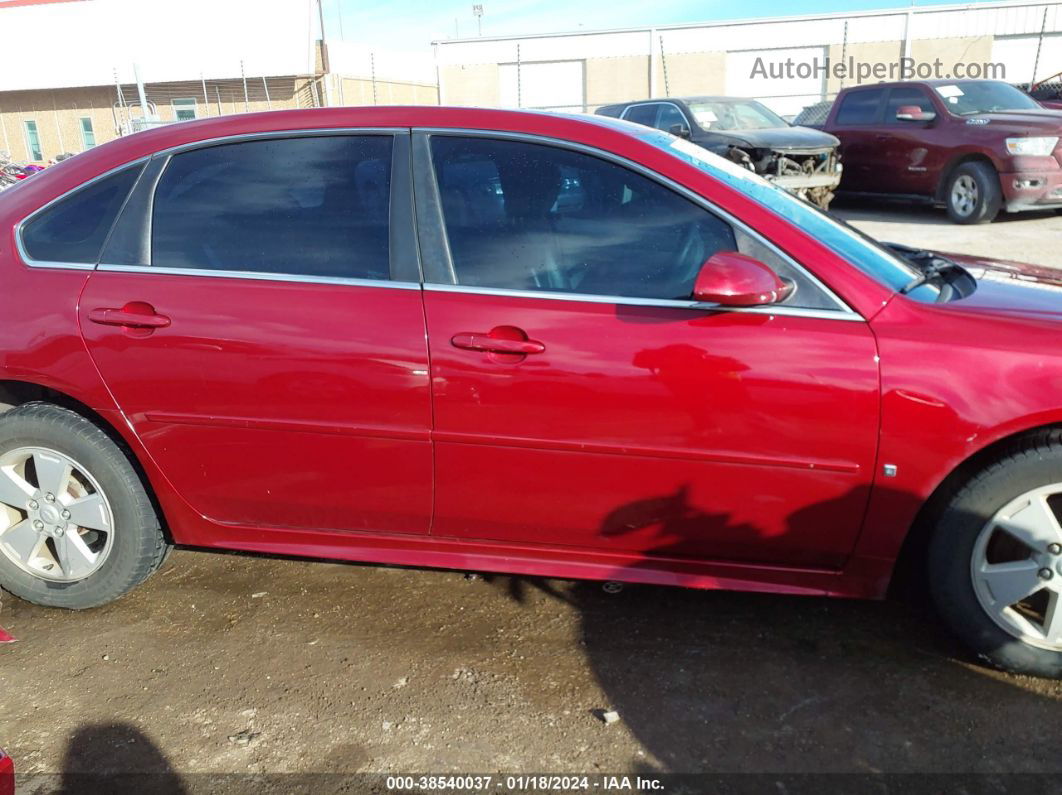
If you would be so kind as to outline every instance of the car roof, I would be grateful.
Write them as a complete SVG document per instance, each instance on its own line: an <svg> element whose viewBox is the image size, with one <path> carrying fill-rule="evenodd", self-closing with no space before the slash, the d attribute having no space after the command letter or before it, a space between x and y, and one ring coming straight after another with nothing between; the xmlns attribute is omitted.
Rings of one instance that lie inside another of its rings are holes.
<svg viewBox="0 0 1062 795"><path fill-rule="evenodd" d="M696 96L668 97L660 97L630 101L616 104L623 105L629 105L673 101L679 101L687 103L702 102L726 102L749 101L755 101L750 98L744 97L709 95L698 95Z"/></svg>
<svg viewBox="0 0 1062 795"><path fill-rule="evenodd" d="M882 82L847 87L844 91L849 92L858 89L881 88L888 88L901 86L918 85L930 87L935 87L947 85L956 85L991 82L996 83L1005 83L1005 81L986 79L965 78L961 79L938 79L910 80Z"/></svg>
<svg viewBox="0 0 1062 795"><path fill-rule="evenodd" d="M166 151L209 142L228 143L224 139L305 132L400 131L413 128L508 132L577 142L606 149L626 150L632 145L643 144L649 127L599 115L441 106L343 106L337 107L281 110L211 117L163 125L106 142L45 169L17 191L4 191L19 194L21 202L32 203L36 197L60 193L98 175Z"/></svg>

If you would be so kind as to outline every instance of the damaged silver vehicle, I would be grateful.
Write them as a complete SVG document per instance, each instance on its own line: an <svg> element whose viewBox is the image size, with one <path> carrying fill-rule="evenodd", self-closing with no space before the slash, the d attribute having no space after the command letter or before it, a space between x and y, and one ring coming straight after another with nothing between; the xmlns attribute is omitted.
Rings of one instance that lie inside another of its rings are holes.
<svg viewBox="0 0 1062 795"><path fill-rule="evenodd" d="M829 134L810 128L791 125L764 105L752 99L706 96L647 100L610 105L599 108L597 114L619 118L663 130L684 138L714 153L728 158L783 187L823 209L827 209L841 178L841 166L838 154L839 139Z"/></svg>

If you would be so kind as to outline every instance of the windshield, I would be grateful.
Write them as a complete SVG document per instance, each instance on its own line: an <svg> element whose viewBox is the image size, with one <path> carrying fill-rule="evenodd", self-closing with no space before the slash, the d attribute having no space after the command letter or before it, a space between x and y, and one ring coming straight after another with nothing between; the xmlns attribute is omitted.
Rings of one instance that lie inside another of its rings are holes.
<svg viewBox="0 0 1062 795"><path fill-rule="evenodd" d="M869 275L897 291L907 286L920 275L920 271L911 264L888 250L870 237L748 170L683 139L658 131L647 131L639 134L646 141L693 165L785 218ZM924 284L925 289L919 288L911 291L907 296L931 302L936 300L937 288Z"/></svg>
<svg viewBox="0 0 1062 795"><path fill-rule="evenodd" d="M723 100L703 101L694 100L686 102L696 121L704 130L716 131L774 129L790 126L785 121L760 103L752 100L732 101Z"/></svg>
<svg viewBox="0 0 1062 795"><path fill-rule="evenodd" d="M935 90L942 99L950 112L957 115L970 115L998 111L1038 109L1042 107L1033 99L1015 87L999 81L979 81L935 86Z"/></svg>

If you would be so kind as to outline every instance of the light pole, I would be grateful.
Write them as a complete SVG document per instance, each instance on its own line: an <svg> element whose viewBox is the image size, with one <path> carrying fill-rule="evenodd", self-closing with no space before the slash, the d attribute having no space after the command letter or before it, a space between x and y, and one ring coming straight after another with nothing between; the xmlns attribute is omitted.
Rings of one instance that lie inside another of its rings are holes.
<svg viewBox="0 0 1062 795"><path fill-rule="evenodd" d="M481 37L482 35L482 26L481 22L484 11L482 4L474 4L472 7L472 11L477 20L477 35Z"/></svg>

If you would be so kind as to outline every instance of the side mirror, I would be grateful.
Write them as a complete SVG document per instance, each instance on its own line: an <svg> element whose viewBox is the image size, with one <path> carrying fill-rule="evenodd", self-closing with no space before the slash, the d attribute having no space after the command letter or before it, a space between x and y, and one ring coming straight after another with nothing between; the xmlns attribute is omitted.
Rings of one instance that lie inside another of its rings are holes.
<svg viewBox="0 0 1062 795"><path fill-rule="evenodd" d="M691 129L682 123L671 125L669 129L670 134L683 138L688 139L691 137Z"/></svg>
<svg viewBox="0 0 1062 795"><path fill-rule="evenodd" d="M694 300L729 307L759 306L780 303L790 296L795 286L792 281L784 281L769 267L756 259L734 251L721 251L713 255L703 264L694 284L693 295Z"/></svg>
<svg viewBox="0 0 1062 795"><path fill-rule="evenodd" d="M918 105L911 105L907 106L900 106L896 113L896 119L900 121L927 122L934 120L936 117L936 113L931 111L923 111Z"/></svg>

